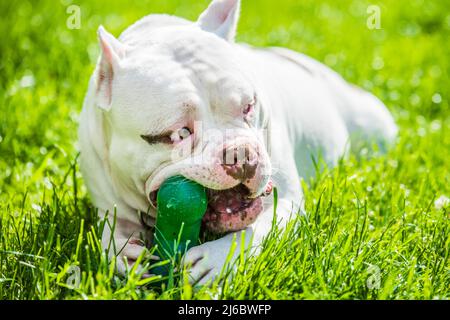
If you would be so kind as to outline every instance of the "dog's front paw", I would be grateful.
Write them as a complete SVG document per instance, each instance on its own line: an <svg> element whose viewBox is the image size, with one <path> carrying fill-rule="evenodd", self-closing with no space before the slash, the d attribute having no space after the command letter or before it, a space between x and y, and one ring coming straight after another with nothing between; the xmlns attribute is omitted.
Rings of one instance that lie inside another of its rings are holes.
<svg viewBox="0 0 450 320"><path fill-rule="evenodd" d="M138 239L123 239L122 241L118 241L121 246L119 247L119 251L116 255L116 264L117 270L121 275L126 275L132 270L136 263L139 257L142 255L141 263L144 260L149 258L157 261L158 257L151 255L150 257L148 250L142 241ZM136 265L135 272L137 274L141 274L144 279L151 276L142 264Z"/></svg>
<svg viewBox="0 0 450 320"><path fill-rule="evenodd" d="M220 238L219 240L208 242L190 249L183 258L183 265L187 270L189 277L189 283L193 285L198 285L200 286L210 284L219 276L225 265L230 249L230 243Z"/></svg>

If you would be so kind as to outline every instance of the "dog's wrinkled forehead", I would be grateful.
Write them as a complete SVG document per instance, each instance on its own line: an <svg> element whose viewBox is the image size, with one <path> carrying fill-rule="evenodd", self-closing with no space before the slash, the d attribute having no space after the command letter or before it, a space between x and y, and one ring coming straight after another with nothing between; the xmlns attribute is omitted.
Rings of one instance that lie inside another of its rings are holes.
<svg viewBox="0 0 450 320"><path fill-rule="evenodd" d="M161 28L153 37L153 43L131 48L126 57L122 62L121 68L117 74L113 86L113 104L118 107L112 109L113 116L118 119L126 118L131 130L143 130L146 125L145 118L150 112L153 119L161 118L161 121L151 121L163 126L169 121L173 121L187 116L199 118L203 118L202 114L208 114L213 113L231 117L240 106L253 98L255 93L250 80L245 71L245 67L236 59L232 44L214 35L192 27L178 26L174 27Z"/></svg>

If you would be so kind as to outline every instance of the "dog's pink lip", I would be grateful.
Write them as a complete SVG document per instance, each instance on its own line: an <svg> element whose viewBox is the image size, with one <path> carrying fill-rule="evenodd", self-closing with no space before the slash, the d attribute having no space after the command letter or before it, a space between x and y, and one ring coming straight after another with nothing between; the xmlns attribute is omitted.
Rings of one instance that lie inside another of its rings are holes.
<svg viewBox="0 0 450 320"><path fill-rule="evenodd" d="M183 172L183 170L179 168L175 168L175 170L167 169L170 165L167 165L153 172L146 180L144 184L144 192L146 195L149 202L156 208L153 204L151 198L154 197L153 193L158 191L160 187L165 180L171 176L176 175L182 175L191 180L195 181L200 184L210 189L216 189L216 186L214 185L209 186L203 182L196 180L195 176L190 175L189 172ZM234 187L239 184L239 181L233 181L227 181L222 184L223 188L217 188L217 190L223 190Z"/></svg>
<svg viewBox="0 0 450 320"><path fill-rule="evenodd" d="M161 172L169 166L170 164L166 165L164 165L153 171L151 175L149 175L145 181L144 186L144 192L146 195L151 205L156 209L156 198L157 192L159 189L163 181L157 181L156 177L159 177ZM161 178L158 179L161 180Z"/></svg>
<svg viewBox="0 0 450 320"><path fill-rule="evenodd" d="M218 191L216 190L208 190L208 195L209 201L207 210L202 220L203 226L209 231L217 234L241 230L246 228L250 224L254 222L258 216L263 210L261 195L255 198L249 198L250 192L245 186L241 184L236 187L225 190Z"/></svg>
<svg viewBox="0 0 450 320"><path fill-rule="evenodd" d="M146 193L149 201L152 207L153 206L156 210L157 206L157 194L162 183L158 183L153 185L150 192ZM213 189L203 186L208 190L214 190L219 191L219 189ZM233 188L230 188L226 189L220 189L222 191L230 189L232 189ZM238 181L237 183L236 181L236 185L239 185ZM196 182L199 183L202 185L200 182ZM152 183L148 184L151 185L151 184ZM254 197L253 197L251 198L256 198Z"/></svg>
<svg viewBox="0 0 450 320"><path fill-rule="evenodd" d="M245 204L250 205L252 201L259 199L261 197L269 196L272 191L272 183L273 182L269 181L265 188L264 192L260 194L255 196L250 194L248 190L248 188L243 196L243 198L245 201L243 208L246 209ZM149 199L152 206L156 209L157 207L157 195L159 188L152 191L149 194ZM241 186L244 188L247 188L241 185L237 185L239 186L223 190L215 190L207 188L208 195L208 199L211 195L212 194L220 192L226 192L232 189L233 189L237 188ZM209 199L209 203L211 203L211 199Z"/></svg>
<svg viewBox="0 0 450 320"><path fill-rule="evenodd" d="M260 195L254 196L246 186L242 184L223 190L215 190L207 188L208 198L208 207L202 219L202 226L211 233L220 234L242 230L254 222L263 210L263 202L262 197L268 196L272 190L272 181L269 180ZM151 191L148 196L152 206L157 210L157 197L158 189Z"/></svg>

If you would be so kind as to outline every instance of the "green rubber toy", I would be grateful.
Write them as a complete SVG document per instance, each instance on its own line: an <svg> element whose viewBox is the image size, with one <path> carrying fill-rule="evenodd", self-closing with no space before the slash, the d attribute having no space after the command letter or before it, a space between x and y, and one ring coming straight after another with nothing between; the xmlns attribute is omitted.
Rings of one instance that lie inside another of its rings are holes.
<svg viewBox="0 0 450 320"><path fill-rule="evenodd" d="M197 183L182 176L178 175L169 178L161 185L157 195L157 214L155 228L155 244L158 246L157 253L162 259L172 258L178 253L182 254L190 248L197 245L203 216L206 212L208 201L205 187ZM167 274L169 268L157 268L156 273L163 274Z"/></svg>

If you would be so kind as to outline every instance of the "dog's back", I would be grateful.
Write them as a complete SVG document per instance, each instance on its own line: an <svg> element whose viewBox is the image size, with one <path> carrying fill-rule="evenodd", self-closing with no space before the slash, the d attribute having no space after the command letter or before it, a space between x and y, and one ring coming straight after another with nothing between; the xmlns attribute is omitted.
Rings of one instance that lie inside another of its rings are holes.
<svg viewBox="0 0 450 320"><path fill-rule="evenodd" d="M291 61L307 71L321 78L323 82L334 98L336 107L345 123L349 134L351 147L353 151L358 151L361 147L376 143L381 150L385 151L387 146L391 144L396 138L398 129L390 113L384 104L374 95L358 87L348 83L337 73L325 65L305 55L283 48L269 48L271 52Z"/></svg>

